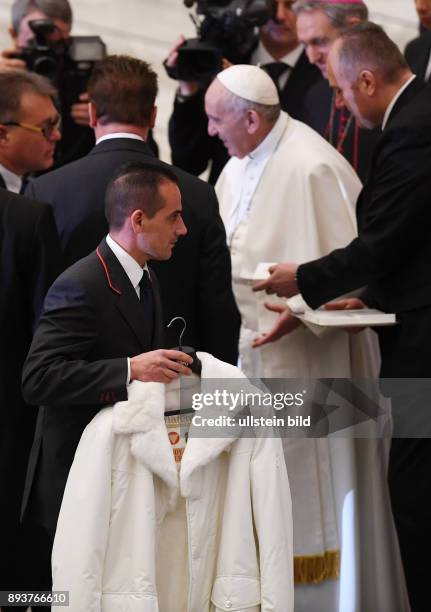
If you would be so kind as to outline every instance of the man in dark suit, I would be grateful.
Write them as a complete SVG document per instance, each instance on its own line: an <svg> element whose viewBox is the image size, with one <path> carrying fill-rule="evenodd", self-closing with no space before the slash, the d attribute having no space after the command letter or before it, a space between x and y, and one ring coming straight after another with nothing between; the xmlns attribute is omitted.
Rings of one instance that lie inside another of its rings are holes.
<svg viewBox="0 0 431 612"><path fill-rule="evenodd" d="M156 111L154 104L157 91L157 76L145 62L125 56L111 56L97 65L89 82L91 124L95 131L97 143L94 149L84 158L37 179L29 185L27 195L52 203L66 261L69 265L95 248L107 230L103 207L104 192L107 184L116 168L126 161L145 160L161 168L170 168L153 156L145 141L149 130L154 124ZM171 261L154 264L160 283L166 323L174 316L182 316L188 321L184 342L197 349L209 352L219 358L232 363L236 363L239 328L239 317L232 293L230 259L223 225L218 212L218 204L213 188L202 181L176 168L172 168L177 177L182 195L184 220L190 232L179 244ZM175 347L178 343L178 331L170 328L166 345Z"/></svg>
<svg viewBox="0 0 431 612"><path fill-rule="evenodd" d="M25 569L26 562L31 546L25 538L19 525L20 511L28 458L34 434L37 413L37 409L26 404L21 394L21 381L22 369L41 310L45 294L61 268L61 249L51 207L47 204L36 202L0 189L0 319L1 323L0 366L0 488L2 495L0 510L0 540L2 544L2 553L0 557L0 590L19 590L27 587Z"/></svg>
<svg viewBox="0 0 431 612"><path fill-rule="evenodd" d="M72 8L68 0L14 0L11 7L11 24L8 30L12 40L12 48L0 51L0 72L12 69L27 70L27 65L22 55L23 50L35 42L35 36L29 25L30 20L51 20L55 27L53 32L46 36L48 42L54 53L71 43L70 33L73 19ZM86 111L86 94L81 94L82 80L81 75L77 78L67 74L66 78L56 79L56 84L59 90L59 96L57 100L62 116L62 139L56 150L55 159L55 165L59 166L81 157L87 153L94 145L94 135L88 124L88 115ZM66 71L70 63L66 59Z"/></svg>
<svg viewBox="0 0 431 612"><path fill-rule="evenodd" d="M29 466L23 504L25 522L43 527L47 534L45 546L41 551L44 556L44 575L39 571L39 584L33 586L41 590L50 589L49 553L67 477L79 439L85 427L103 406L127 399L127 386L132 380L169 382L180 374L190 374L191 370L180 362L189 364L193 360L183 352L162 349L164 332L157 280L153 272L149 273L147 262L151 259L168 260L176 241L187 232L182 219L181 197L176 176L168 169L141 162L125 164L115 175L107 188L106 211L110 233L91 254L76 263L59 276L47 294L42 315L24 366L23 379L24 396L28 402L41 405Z"/></svg>
<svg viewBox="0 0 431 612"><path fill-rule="evenodd" d="M327 140L348 160L364 183L367 177L374 148L379 136L379 130L362 130L353 115L344 105L337 105L333 89L329 85L326 65L328 54L332 44L342 30L367 19L368 10L363 0L353 0L341 4L335 0L298 0L294 6L297 17L297 25L299 40L304 44L309 61L320 69L324 78L310 89L305 100L305 105L309 124Z"/></svg>
<svg viewBox="0 0 431 612"><path fill-rule="evenodd" d="M405 52L405 58L413 73L428 83L431 73L431 0L415 0L416 9L420 20L422 29L420 36L409 42L406 47Z"/></svg>
<svg viewBox="0 0 431 612"><path fill-rule="evenodd" d="M259 38L255 49L249 57L244 58L243 62L263 66L277 85L282 109L296 119L308 122L304 100L309 89L322 79L319 70L310 64L303 49L299 43L296 30L296 16L292 9L295 0L274 0L274 16L260 29ZM173 163L184 169L197 175L204 171L211 162L209 182L214 185L229 157L227 150L217 137L211 137L207 131L208 120L205 113L204 104L205 89L197 83L180 81L178 90L169 124L169 135ZM172 50L166 63L171 66L175 65L179 47L185 42L182 37Z"/></svg>
<svg viewBox="0 0 431 612"><path fill-rule="evenodd" d="M11 70L4 73L0 72L0 186L16 193L22 192L26 174L35 171L46 170L53 166L56 146L61 137L59 129L59 115L53 103L53 98L56 94L56 90L47 79L40 75L19 70Z"/></svg>
<svg viewBox="0 0 431 612"><path fill-rule="evenodd" d="M298 266L290 263L275 266L269 279L257 285L255 289L290 297L299 291L312 309L351 290L367 286L363 302L384 311L397 313L398 325L378 329L382 360L381 375L385 379L383 389L392 399L394 429L389 468L389 481L392 505L413 612L429 610L428 560L431 543L430 481L431 453L428 385L410 379L429 379L431 375L431 294L430 271L431 251L431 216L429 204L431 189L431 90L412 74L398 49L378 25L364 23L347 30L335 43L329 57L330 77L340 97L365 127L381 126L383 131L374 155L369 179L360 196L357 207L358 237L347 246L315 261ZM341 301L339 307L358 307L358 299ZM284 312L283 327L289 317Z"/></svg>

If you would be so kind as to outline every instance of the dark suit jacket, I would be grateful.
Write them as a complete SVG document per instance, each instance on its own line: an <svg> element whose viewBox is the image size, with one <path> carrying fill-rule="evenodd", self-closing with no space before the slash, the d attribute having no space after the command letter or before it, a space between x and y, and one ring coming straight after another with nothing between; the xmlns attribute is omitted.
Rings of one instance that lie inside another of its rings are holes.
<svg viewBox="0 0 431 612"><path fill-rule="evenodd" d="M298 270L298 287L309 305L315 308L327 301L352 290L368 285L366 302L385 311L399 313L403 319L412 311L422 312L424 316L431 317L431 277L429 271L431 256L431 212L430 205L431 183L431 89L417 79L411 83L398 100L375 150L369 179L360 194L357 206L358 236L347 247L334 251L327 256L300 266ZM392 358L386 350L382 355L384 361L392 360L393 367L385 370L385 376L431 376L430 360L423 359L424 351L430 351L430 337L412 342L412 334L409 341L391 343ZM403 324L392 328L380 329L379 334L389 345L391 337L401 333Z"/></svg>
<svg viewBox="0 0 431 612"><path fill-rule="evenodd" d="M0 585L2 589L12 588L13 583L11 578L13 550L17 543L17 533L27 462L34 434L37 412L36 408L26 405L21 394L21 377L23 364L31 342L34 328L38 320L46 292L60 270L61 250L51 206L33 201L0 189L0 369L0 488L4 496L0 508L0 538L5 548L0 560Z"/></svg>
<svg viewBox="0 0 431 612"><path fill-rule="evenodd" d="M349 121L351 115L347 109L336 109L334 114L332 130L330 135L330 122L333 91L326 79L323 79L308 90L305 101L306 111L308 119L307 123L333 145L337 147L338 133L343 131L343 126L340 126L340 122ZM370 130L358 128L356 124L356 120L352 118L343 143L341 147L340 152L349 162L355 170L363 183L367 180L375 147L380 135L380 129Z"/></svg>
<svg viewBox="0 0 431 612"><path fill-rule="evenodd" d="M405 50L405 58L413 73L420 77L421 79L425 79L425 75L431 53L431 31L426 31L420 36L408 43Z"/></svg>
<svg viewBox="0 0 431 612"><path fill-rule="evenodd" d="M31 456L24 503L25 506L31 491L31 496L27 518L52 530L55 526L67 477L78 442L85 427L103 406L127 399L127 358L163 346L163 330L160 300L156 279L152 272L153 289L155 296L155 320L152 340L142 306L130 281L121 265L103 239L98 249L66 270L54 283L47 295L42 316L25 363L23 375L23 392L28 402L41 405L34 444Z"/></svg>
<svg viewBox="0 0 431 612"><path fill-rule="evenodd" d="M220 173L229 158L227 150L218 137L210 137L207 131L208 122L204 106L205 91L201 91L182 102L175 100L173 111L169 123L169 138L172 154L172 160L174 164L193 174L198 175L205 171L209 163L211 163L209 182L214 185ZM308 90L316 83L322 79L320 70L311 64L310 64L304 51L291 73L280 95L281 107L294 118L309 123L304 102ZM250 63L247 59L246 63Z"/></svg>
<svg viewBox="0 0 431 612"><path fill-rule="evenodd" d="M166 322L175 316L183 316L187 322L187 330L184 337L184 343L213 354L219 358L232 363L236 363L239 328L239 315L235 304L231 286L231 267L224 229L218 210L218 204L213 188L204 182L178 169L173 168L179 179L183 208L183 217L189 233L178 241L170 261L150 263L157 273L161 288L163 308ZM93 250L108 230L104 209L104 196L106 187L114 171L123 163L138 160L166 166L154 157L145 142L129 139L116 139L105 141L96 146L89 155L71 164L37 179L30 184L27 193L32 197L43 198L52 204L67 264L69 265ZM168 346L172 347L178 345L178 329L169 329L167 337Z"/></svg>

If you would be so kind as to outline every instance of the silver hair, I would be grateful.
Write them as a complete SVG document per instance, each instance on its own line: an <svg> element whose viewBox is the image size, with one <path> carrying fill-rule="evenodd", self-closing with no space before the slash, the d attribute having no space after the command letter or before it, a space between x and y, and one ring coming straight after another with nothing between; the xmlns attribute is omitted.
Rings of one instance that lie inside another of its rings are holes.
<svg viewBox="0 0 431 612"><path fill-rule="evenodd" d="M349 25L348 20L354 18L365 22L368 18L368 9L364 3L351 4L337 3L328 3L323 0L297 0L293 6L293 10L297 16L302 13L312 12L318 10L322 11L328 18L333 26L338 29L342 29Z"/></svg>
<svg viewBox="0 0 431 612"><path fill-rule="evenodd" d="M45 14L47 18L54 19L59 19L70 26L72 25L72 10L68 0L15 0L12 6L12 24L16 32L18 32L22 21L31 11L38 10Z"/></svg>
<svg viewBox="0 0 431 612"><path fill-rule="evenodd" d="M266 120L270 123L275 123L279 116L281 111L280 104L271 105L267 105L253 102L242 97L236 95L225 89L224 96L225 109L234 113L239 116L243 115L249 110L254 110Z"/></svg>

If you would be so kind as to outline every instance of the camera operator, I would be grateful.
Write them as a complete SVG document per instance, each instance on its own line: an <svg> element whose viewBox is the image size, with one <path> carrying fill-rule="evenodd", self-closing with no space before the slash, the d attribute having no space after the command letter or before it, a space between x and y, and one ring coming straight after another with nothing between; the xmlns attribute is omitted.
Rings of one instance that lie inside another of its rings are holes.
<svg viewBox="0 0 431 612"><path fill-rule="evenodd" d="M27 63L22 53L34 39L35 35L29 23L35 20L44 20L49 19L54 25L53 31L46 35L47 42L53 50L69 42L72 23L72 10L68 0L15 0L12 6L12 24L9 31L13 41L13 47L2 51L0 55L0 71L11 69L27 69ZM94 133L88 126L87 93L76 92L73 96L73 101L61 103L62 139L57 148L55 166L58 167L83 156L94 146ZM55 83L59 91L59 98L63 102L64 94L64 83Z"/></svg>
<svg viewBox="0 0 431 612"><path fill-rule="evenodd" d="M296 25L296 17L292 9L293 0L272 0L273 16L260 28L253 52L242 59L241 63L259 64L265 68L277 86L282 108L295 118L307 122L304 107L304 99L311 86L321 79L320 71L310 64L297 38ZM169 125L169 140L174 164L196 175L204 172L209 162L211 162L209 182L214 184L223 167L229 158L228 152L222 142L216 137L210 137L207 132L208 121L204 109L204 97L206 86L197 82L179 81L179 84ZM166 66L171 67L176 65L179 50L186 40L181 36L167 57Z"/></svg>

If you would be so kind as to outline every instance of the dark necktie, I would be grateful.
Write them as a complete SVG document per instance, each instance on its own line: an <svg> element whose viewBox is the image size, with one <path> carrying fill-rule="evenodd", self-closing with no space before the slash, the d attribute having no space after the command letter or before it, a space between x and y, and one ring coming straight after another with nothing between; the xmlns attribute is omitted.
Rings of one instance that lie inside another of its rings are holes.
<svg viewBox="0 0 431 612"><path fill-rule="evenodd" d="M262 67L268 74L276 85L278 91L280 91L279 80L281 75L291 68L289 65L283 62L273 62L263 65Z"/></svg>
<svg viewBox="0 0 431 612"><path fill-rule="evenodd" d="M29 181L28 177L25 175L22 177L22 181L21 186L19 192L20 195L24 194Z"/></svg>
<svg viewBox="0 0 431 612"><path fill-rule="evenodd" d="M145 319L148 323L148 329L152 343L154 320L154 299L151 281L147 270L143 270L143 275L139 283L140 291L140 300L144 313Z"/></svg>

